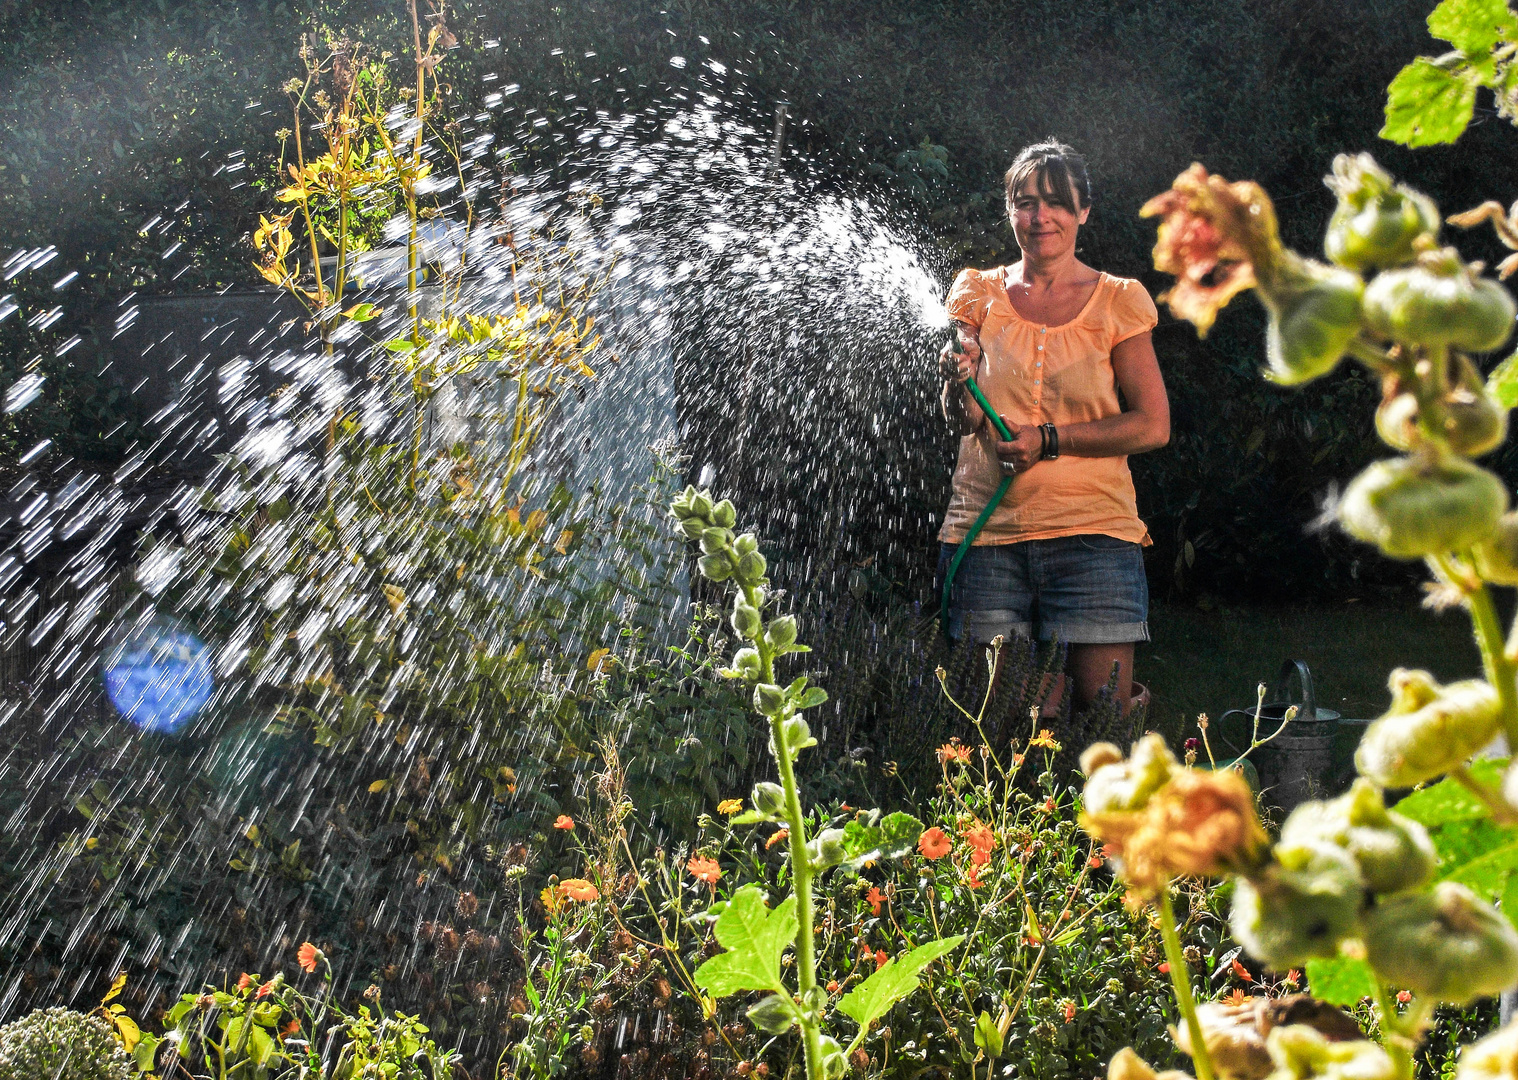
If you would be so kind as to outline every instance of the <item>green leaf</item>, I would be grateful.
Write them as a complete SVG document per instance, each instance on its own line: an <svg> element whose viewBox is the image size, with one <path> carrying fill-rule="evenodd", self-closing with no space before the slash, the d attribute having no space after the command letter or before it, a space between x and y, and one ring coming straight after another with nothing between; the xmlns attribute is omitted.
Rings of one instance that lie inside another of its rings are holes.
<svg viewBox="0 0 1518 1080"><path fill-rule="evenodd" d="M1365 961L1357 959L1339 958L1326 959L1317 958L1307 961L1306 973L1310 990L1314 997L1328 1004L1347 1007L1357 1004L1362 998L1375 996L1378 991L1377 981L1373 971Z"/></svg>
<svg viewBox="0 0 1518 1080"><path fill-rule="evenodd" d="M1086 933L1086 927L1076 926L1065 931L1052 939L1050 943L1056 947L1065 947L1081 939Z"/></svg>
<svg viewBox="0 0 1518 1080"><path fill-rule="evenodd" d="M1490 374L1487 381L1487 388L1504 408L1511 409L1518 406L1518 352L1497 365Z"/></svg>
<svg viewBox="0 0 1518 1080"><path fill-rule="evenodd" d="M415 343L407 339L394 339L384 343L384 348L393 353L409 353L414 351L418 348Z"/></svg>
<svg viewBox="0 0 1518 1080"><path fill-rule="evenodd" d="M144 1032L132 1051L132 1057L140 1073L149 1073L153 1070L157 1050L162 1041L161 1037Z"/></svg>
<svg viewBox="0 0 1518 1080"><path fill-rule="evenodd" d="M822 704L829 699L826 691L818 687L813 687L804 691L797 700L796 705L798 709L806 709L813 708Z"/></svg>
<svg viewBox="0 0 1518 1080"><path fill-rule="evenodd" d="M1518 24L1507 5L1507 0L1443 0L1427 18L1429 33L1434 37L1446 41L1472 58L1477 54L1490 52L1499 39L1512 39Z"/></svg>
<svg viewBox="0 0 1518 1080"><path fill-rule="evenodd" d="M778 820L775 815L766 813L755 809L751 809L734 816L730 820L731 825L741 825L766 823Z"/></svg>
<svg viewBox="0 0 1518 1080"><path fill-rule="evenodd" d="M797 930L796 899L793 894L772 911L766 906L764 891L752 883L734 893L715 925L717 941L729 950L707 960L694 973L696 983L715 997L722 997L744 990L766 990L787 993L780 974L780 959L785 948L793 942Z"/></svg>
<svg viewBox="0 0 1518 1080"><path fill-rule="evenodd" d="M1465 787L1452 779L1446 779L1425 789L1415 792L1398 802L1395 811L1430 828L1450 822L1486 818L1489 814L1484 805ZM1507 765L1507 759L1481 759L1471 764L1470 771L1475 780L1491 786L1500 786L1501 776Z"/></svg>
<svg viewBox="0 0 1518 1080"><path fill-rule="evenodd" d="M344 316L356 322L363 322L371 320L381 313L380 309L372 303L365 302L358 304L343 312Z"/></svg>
<svg viewBox="0 0 1518 1080"><path fill-rule="evenodd" d="M1386 122L1379 134L1382 138L1414 147L1454 142L1463 132L1471 119L1475 101L1476 83L1459 66L1453 71L1421 56L1402 69L1390 84L1385 109Z"/></svg>
<svg viewBox="0 0 1518 1080"><path fill-rule="evenodd" d="M1465 884L1483 898L1491 900L1501 893L1511 872L1518 867L1518 837L1489 821L1455 823L1444 827L1434 834L1435 846L1440 855L1440 878Z"/></svg>
<svg viewBox="0 0 1518 1080"><path fill-rule="evenodd" d="M1000 1058L1003 1047L1003 1038L995 1022L988 1012L982 1011L978 1016L975 1027L974 1039L975 1045L985 1050L988 1057L992 1059Z"/></svg>
<svg viewBox="0 0 1518 1080"><path fill-rule="evenodd" d="M856 871L867 863L902 857L912 851L917 844L924 828L920 820L905 812L897 812L886 816L876 824L856 819L847 823L844 830L844 864L848 869Z"/></svg>
<svg viewBox="0 0 1518 1080"><path fill-rule="evenodd" d="M1504 887L1501 900L1501 909L1513 925L1518 929L1518 874L1510 874Z"/></svg>
<svg viewBox="0 0 1518 1080"><path fill-rule="evenodd" d="M887 962L872 975L842 998L837 1008L858 1023L862 1031L888 1012L893 1005L917 989L921 972L929 963L957 947L964 939L963 934L929 942Z"/></svg>

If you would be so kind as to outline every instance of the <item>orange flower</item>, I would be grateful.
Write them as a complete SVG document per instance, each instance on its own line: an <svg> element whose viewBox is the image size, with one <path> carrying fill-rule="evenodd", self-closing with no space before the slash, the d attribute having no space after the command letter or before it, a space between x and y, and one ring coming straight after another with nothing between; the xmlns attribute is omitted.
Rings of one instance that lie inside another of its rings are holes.
<svg viewBox="0 0 1518 1080"><path fill-rule="evenodd" d="M1092 855L1088 860L1088 866L1092 869L1100 869L1104 864L1104 859L1099 855Z"/></svg>
<svg viewBox="0 0 1518 1080"><path fill-rule="evenodd" d="M1206 335L1221 308L1239 293L1260 283L1271 284L1283 255L1273 205L1260 185L1246 181L1231 184L1221 177L1209 175L1204 167L1195 163L1175 179L1171 189L1149 200L1140 211L1142 216L1163 216L1153 254L1155 268L1178 277L1175 286L1162 296L1175 316L1193 321L1200 337Z"/></svg>
<svg viewBox="0 0 1518 1080"><path fill-rule="evenodd" d="M970 846L976 850L988 853L996 847L996 840L994 832L988 827L978 823L971 825L966 825L961 828L960 832Z"/></svg>
<svg viewBox="0 0 1518 1080"><path fill-rule="evenodd" d="M876 886L871 886L866 896L866 901L871 905L873 914L879 917L882 903L886 898Z"/></svg>
<svg viewBox="0 0 1518 1080"><path fill-rule="evenodd" d="M877 950L874 954L873 958L875 962L877 971L884 966L890 959L886 953L882 950Z"/></svg>
<svg viewBox="0 0 1518 1080"><path fill-rule="evenodd" d="M1067 1025L1072 1022L1076 1014L1076 1004L1072 1001L1066 1001L1063 1009L1064 1021Z"/></svg>
<svg viewBox="0 0 1518 1080"><path fill-rule="evenodd" d="M1228 998L1223 999L1227 1004L1236 1008L1243 1005L1249 1001L1249 996L1242 989L1236 988L1231 993Z"/></svg>
<svg viewBox="0 0 1518 1080"><path fill-rule="evenodd" d="M838 993L839 985L836 980L830 980L826 986L826 991L830 994Z"/></svg>
<svg viewBox="0 0 1518 1080"><path fill-rule="evenodd" d="M981 887L987 883L982 880L981 876L985 868L984 864L973 864L966 876L966 882L969 888L973 890ZM972 854L972 863L974 863L974 857ZM978 851L974 854L981 854Z"/></svg>
<svg viewBox="0 0 1518 1080"><path fill-rule="evenodd" d="M291 1019L280 1031L282 1038L288 1038L298 1033L301 1028L300 1022L296 1019Z"/></svg>
<svg viewBox="0 0 1518 1080"><path fill-rule="evenodd" d="M971 864L977 867L988 865L991 860L991 852L986 849L978 847L974 847L971 852L970 859Z"/></svg>
<svg viewBox="0 0 1518 1080"><path fill-rule="evenodd" d="M1406 1004L1410 1002L1412 998L1412 993L1406 989L1397 992L1396 998L1399 1004Z"/></svg>
<svg viewBox="0 0 1518 1080"><path fill-rule="evenodd" d="M1012 758L1012 761L1014 768L1020 767L1023 763L1024 759L1024 754L1020 753L1015 753Z"/></svg>
<svg viewBox="0 0 1518 1080"><path fill-rule="evenodd" d="M1046 748L1057 752L1062 749L1061 744L1056 741L1050 729L1041 729L1036 736L1029 741L1029 748Z"/></svg>
<svg viewBox="0 0 1518 1080"><path fill-rule="evenodd" d="M740 813L743 808L743 803L741 799L727 799L719 802L718 807L718 812L726 816L731 816Z"/></svg>
<svg viewBox="0 0 1518 1080"><path fill-rule="evenodd" d="M921 854L930 861L939 859L948 854L952 847L952 841L939 827L935 826L924 831L920 837L918 847Z"/></svg>
<svg viewBox="0 0 1518 1080"><path fill-rule="evenodd" d="M245 990L252 986L255 978L247 973L242 973L239 977L236 985L238 990Z"/></svg>
<svg viewBox="0 0 1518 1080"><path fill-rule="evenodd" d="M1169 962L1163 962L1158 965L1158 971L1162 974L1168 974L1171 969Z"/></svg>
<svg viewBox="0 0 1518 1080"><path fill-rule="evenodd" d="M937 749L937 755L941 764L947 764L951 762L966 764L970 762L972 752L970 747L961 745L957 739L953 739Z"/></svg>
<svg viewBox="0 0 1518 1080"><path fill-rule="evenodd" d="M1301 979L1301 972L1296 969L1290 969L1285 977L1284 981L1292 985L1300 985Z"/></svg>
<svg viewBox="0 0 1518 1080"><path fill-rule="evenodd" d="M584 879L564 879L557 886L558 893L565 898L574 901L586 902L593 901L599 898L599 892L593 884Z"/></svg>
<svg viewBox="0 0 1518 1080"><path fill-rule="evenodd" d="M767 850L788 839L789 831L787 828L781 828L771 835L766 841L765 846Z"/></svg>
<svg viewBox="0 0 1518 1080"><path fill-rule="evenodd" d="M556 829L569 831L575 829L575 823L569 815L560 814L552 827Z"/></svg>
<svg viewBox="0 0 1518 1080"><path fill-rule="evenodd" d="M1050 795L1041 806L1042 811L1046 813L1052 813L1056 808L1055 799Z"/></svg>
<svg viewBox="0 0 1518 1080"><path fill-rule="evenodd" d="M270 980L259 987L255 995L256 998L262 998L268 996L272 991L274 987L274 981Z"/></svg>
<svg viewBox="0 0 1518 1080"><path fill-rule="evenodd" d="M314 973L318 965L324 958L323 952L310 942L305 942L300 947L297 954L297 961L300 968L308 973Z"/></svg>
<svg viewBox="0 0 1518 1080"><path fill-rule="evenodd" d="M690 857L686 867L693 877L714 887L722 873L718 863L715 859L699 854L695 854Z"/></svg>
<svg viewBox="0 0 1518 1080"><path fill-rule="evenodd" d="M1254 982L1254 977L1236 958L1231 961L1231 969L1233 973L1245 982Z"/></svg>

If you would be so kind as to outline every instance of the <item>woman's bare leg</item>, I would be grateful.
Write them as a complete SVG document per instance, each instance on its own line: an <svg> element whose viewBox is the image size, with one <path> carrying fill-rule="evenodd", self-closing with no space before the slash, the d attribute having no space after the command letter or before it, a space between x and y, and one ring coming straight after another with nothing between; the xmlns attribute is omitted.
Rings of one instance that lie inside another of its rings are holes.
<svg viewBox="0 0 1518 1080"><path fill-rule="evenodd" d="M1089 706L1109 680L1114 662L1120 664L1115 694L1124 715L1128 712L1132 690L1132 671L1135 647L1133 643L1114 644L1073 644L1069 646L1067 668L1073 682L1073 707L1077 712Z"/></svg>

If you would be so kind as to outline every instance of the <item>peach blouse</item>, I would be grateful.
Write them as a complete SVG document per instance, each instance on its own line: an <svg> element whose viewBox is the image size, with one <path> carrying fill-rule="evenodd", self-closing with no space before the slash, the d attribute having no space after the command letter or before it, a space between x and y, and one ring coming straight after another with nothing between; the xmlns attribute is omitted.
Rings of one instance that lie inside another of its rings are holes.
<svg viewBox="0 0 1518 1080"><path fill-rule="evenodd" d="M1158 320L1156 306L1140 282L1101 273L1098 285L1078 316L1061 326L1045 326L1025 320L1012 305L1005 288L1006 266L983 271L966 268L953 283L946 305L951 318L979 327L982 358L977 381L990 404L1008 423L1067 425L1117 415L1121 411L1111 353L1117 343L1154 328ZM1063 453L1055 460L1038 462L1017 476L997 509L975 541L980 546L1081 534L1101 534L1146 545L1152 542L1139 516L1126 456L1084 458ZM939 536L941 542L959 544L1000 484L1001 474L994 450L996 435L989 420L976 432L961 439L951 498Z"/></svg>

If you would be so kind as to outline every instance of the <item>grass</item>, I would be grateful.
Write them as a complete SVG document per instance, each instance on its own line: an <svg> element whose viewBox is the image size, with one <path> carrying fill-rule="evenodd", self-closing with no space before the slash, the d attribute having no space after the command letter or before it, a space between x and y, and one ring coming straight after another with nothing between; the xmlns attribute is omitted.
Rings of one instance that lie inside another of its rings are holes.
<svg viewBox="0 0 1518 1080"><path fill-rule="evenodd" d="M1208 611L1175 604L1151 603L1151 642L1139 644L1134 666L1136 678L1150 687L1149 726L1173 740L1194 734L1194 720L1200 712L1216 718L1230 708L1252 707L1259 681L1273 682L1284 659L1302 659L1309 665L1319 706L1352 718L1372 718L1383 712L1390 699L1385 680L1393 667L1425 668L1444 681L1480 675L1480 660L1463 610L1433 613L1411 600L1403 604L1360 602L1274 607L1221 607Z"/></svg>

